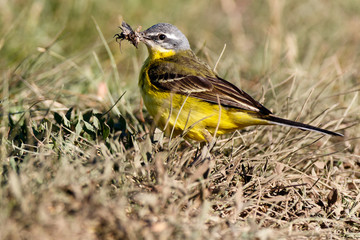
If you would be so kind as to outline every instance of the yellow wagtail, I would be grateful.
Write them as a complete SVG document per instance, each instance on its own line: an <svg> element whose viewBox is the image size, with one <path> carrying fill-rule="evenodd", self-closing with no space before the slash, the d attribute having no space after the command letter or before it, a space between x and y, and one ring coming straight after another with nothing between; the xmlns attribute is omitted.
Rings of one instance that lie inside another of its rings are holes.
<svg viewBox="0 0 360 240"><path fill-rule="evenodd" d="M211 136L228 133L252 125L283 125L335 136L344 136L341 134L298 122L288 120L273 116L271 111L236 86L221 78L205 63L194 54L185 35L176 27L167 23L159 23L142 32L136 32L138 40L133 39L133 44L142 41L147 47L149 56L144 63L139 76L139 85L146 108L153 117L156 125L170 135L184 134L185 137L199 141L210 140Z"/></svg>

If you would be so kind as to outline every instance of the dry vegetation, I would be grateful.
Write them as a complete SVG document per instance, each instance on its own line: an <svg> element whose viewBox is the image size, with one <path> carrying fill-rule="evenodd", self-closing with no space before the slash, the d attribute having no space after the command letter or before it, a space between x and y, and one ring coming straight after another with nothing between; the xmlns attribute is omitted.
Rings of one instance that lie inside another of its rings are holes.
<svg viewBox="0 0 360 240"><path fill-rule="evenodd" d="M360 239L360 167L359 116L360 108L358 94L360 87L360 7L357 1L318 0L312 1L279 0L257 1L243 0L189 1L71 1L4 0L0 2L0 65L1 91L0 239L275 239ZM301 121L344 133L344 138L333 138L283 127L264 127L248 128L220 138L212 149L179 138L167 139L158 132L154 133L151 119L140 105L137 77L140 67L147 54L143 45L138 50L124 41L120 50L112 37L121 21L120 15L133 27L140 25L146 28L158 22L169 22L178 26L189 38L193 49L213 66L226 42L226 49L217 68L219 74L244 89L279 116Z"/></svg>

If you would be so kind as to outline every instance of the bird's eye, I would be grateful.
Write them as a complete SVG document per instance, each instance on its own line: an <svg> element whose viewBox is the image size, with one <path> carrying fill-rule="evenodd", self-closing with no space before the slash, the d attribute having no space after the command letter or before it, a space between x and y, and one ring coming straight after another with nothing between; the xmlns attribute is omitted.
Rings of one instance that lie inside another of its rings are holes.
<svg viewBox="0 0 360 240"><path fill-rule="evenodd" d="M160 40L164 40L166 37L166 35L164 34L159 34L158 37Z"/></svg>

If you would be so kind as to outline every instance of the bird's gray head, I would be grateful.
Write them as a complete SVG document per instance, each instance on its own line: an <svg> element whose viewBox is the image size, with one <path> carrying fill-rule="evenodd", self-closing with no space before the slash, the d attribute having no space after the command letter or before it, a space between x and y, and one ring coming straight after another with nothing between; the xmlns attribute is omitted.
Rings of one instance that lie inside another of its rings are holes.
<svg viewBox="0 0 360 240"><path fill-rule="evenodd" d="M162 47L163 49L178 51L191 49L188 41L184 34L175 26L168 23L159 23L155 25L140 33L143 38L142 41L150 48Z"/></svg>

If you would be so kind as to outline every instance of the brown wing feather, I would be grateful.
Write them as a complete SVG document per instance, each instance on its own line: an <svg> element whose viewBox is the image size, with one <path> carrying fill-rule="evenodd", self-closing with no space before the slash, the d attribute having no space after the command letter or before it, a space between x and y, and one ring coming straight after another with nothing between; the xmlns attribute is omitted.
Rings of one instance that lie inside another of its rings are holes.
<svg viewBox="0 0 360 240"><path fill-rule="evenodd" d="M238 108L248 110L260 112L267 115L272 112L266 108L261 104L245 92L237 87L231 83L217 76L214 78L207 78L213 84L214 88L212 92L215 96L219 95L221 104L226 106ZM194 94L191 95L194 96Z"/></svg>
<svg viewBox="0 0 360 240"><path fill-rule="evenodd" d="M197 60L197 58L193 55L190 57L172 57L165 59L160 62L156 62L151 65L147 72L152 84L163 91L167 91L185 95L191 94L191 96L217 105L219 100L221 105L228 107L237 108L261 113L266 115L271 114L271 111L266 108L245 92L241 90L229 82L215 75L207 65ZM179 64L186 64L187 68L181 68ZM204 71L203 72L199 72L198 68Z"/></svg>

